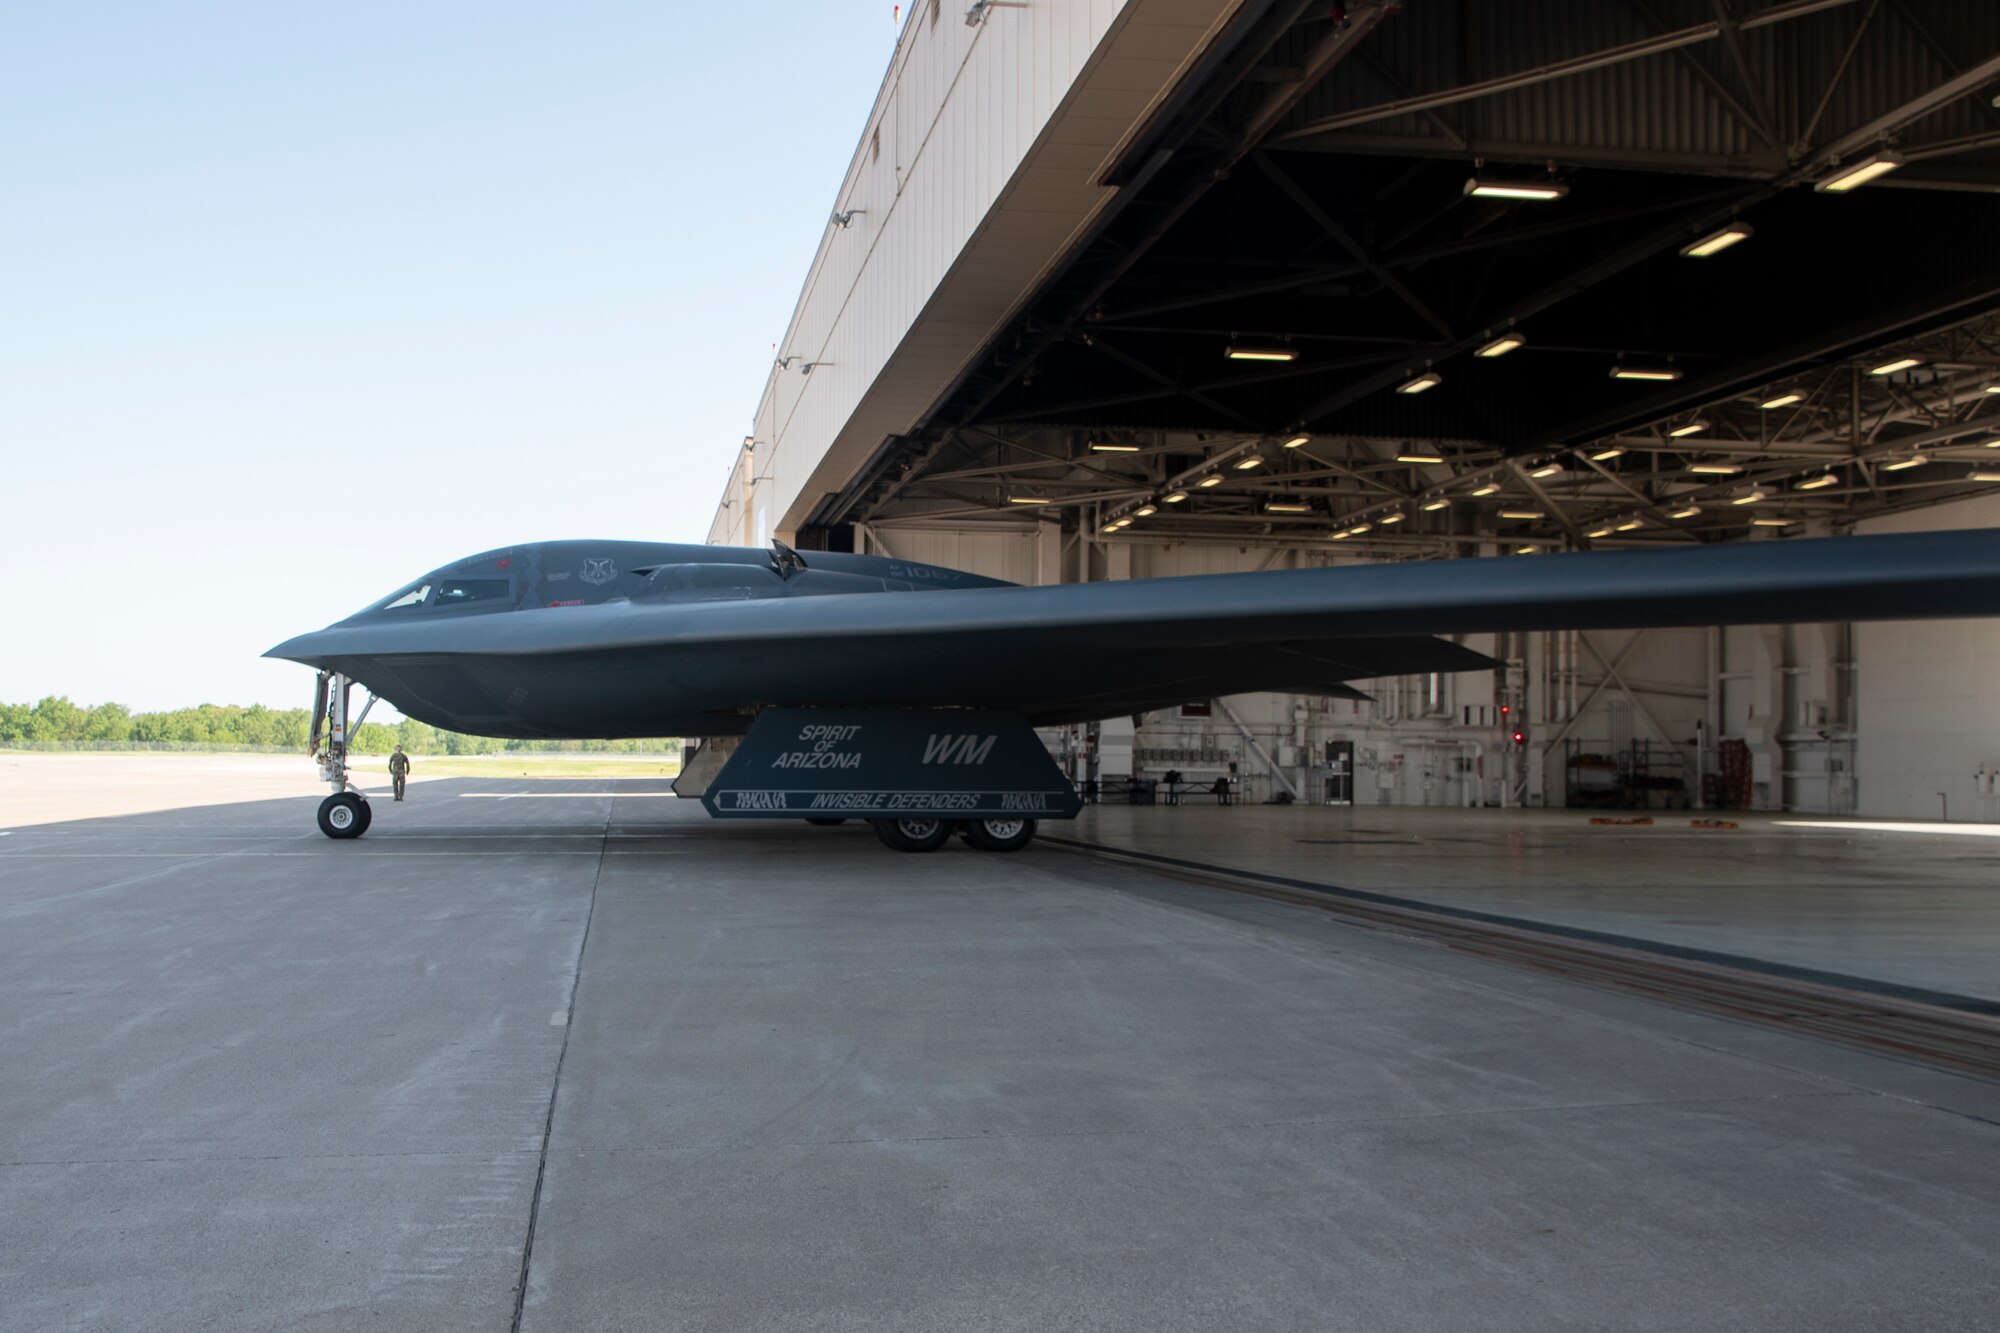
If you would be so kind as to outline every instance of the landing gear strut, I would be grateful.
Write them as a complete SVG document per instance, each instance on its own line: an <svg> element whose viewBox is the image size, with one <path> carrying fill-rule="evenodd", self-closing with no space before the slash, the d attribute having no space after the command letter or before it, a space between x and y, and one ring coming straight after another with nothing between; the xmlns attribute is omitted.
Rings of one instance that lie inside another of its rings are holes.
<svg viewBox="0 0 2000 1333"><path fill-rule="evenodd" d="M316 817L320 830L331 839L350 839L362 836L372 823L372 811L365 794L352 784L348 771L349 743L376 701L372 693L350 727L348 717L352 680L338 673L320 672L318 677L309 750L319 767L321 780L332 786L335 792L321 803Z"/></svg>

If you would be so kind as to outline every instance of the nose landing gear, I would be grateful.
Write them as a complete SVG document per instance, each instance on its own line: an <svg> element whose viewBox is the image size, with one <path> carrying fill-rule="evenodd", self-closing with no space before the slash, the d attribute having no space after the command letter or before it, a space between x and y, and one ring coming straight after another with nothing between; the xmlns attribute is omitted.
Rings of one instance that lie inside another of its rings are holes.
<svg viewBox="0 0 2000 1333"><path fill-rule="evenodd" d="M348 772L349 743L376 701L372 693L350 728L348 720L350 694L353 683L346 675L322 671L318 677L309 750L319 767L321 779L334 788L334 793L323 800L317 812L317 824L324 835L333 839L356 839L366 832L372 822L372 811L365 794L352 785Z"/></svg>
<svg viewBox="0 0 2000 1333"><path fill-rule="evenodd" d="M329 838L340 839L356 838L364 834L372 821L371 805L364 799L353 792L343 792L326 797L319 807L317 819L321 831Z"/></svg>

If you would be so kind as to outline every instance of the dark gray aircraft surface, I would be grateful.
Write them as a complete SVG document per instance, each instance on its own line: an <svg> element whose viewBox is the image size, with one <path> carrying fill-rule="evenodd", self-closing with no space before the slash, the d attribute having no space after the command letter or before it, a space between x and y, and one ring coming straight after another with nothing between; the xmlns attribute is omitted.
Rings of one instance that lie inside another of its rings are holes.
<svg viewBox="0 0 2000 1333"><path fill-rule="evenodd" d="M746 737L703 799L718 817L870 818L890 846L925 851L958 830L989 851L1025 845L1038 818L1073 816L1076 800L1028 728L1123 716L1221 695L1265 691L1364 697L1350 682L1382 676L1492 668L1493 659L1436 636L1495 631L1624 628L2000 615L2000 531L1965 531L1243 573L1034 587L878 556L612 541L563 541L504 548L452 563L328 628L289 640L267 653L320 670L314 749L335 792L320 812L328 836L357 836L370 814L346 777L347 688L357 682L414 718L455 731L501 738Z"/></svg>

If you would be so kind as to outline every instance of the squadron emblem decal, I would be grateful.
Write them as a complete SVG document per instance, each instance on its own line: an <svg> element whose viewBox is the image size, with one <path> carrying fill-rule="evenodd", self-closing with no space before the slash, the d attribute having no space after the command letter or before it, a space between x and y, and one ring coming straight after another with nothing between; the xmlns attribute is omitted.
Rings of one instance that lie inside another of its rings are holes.
<svg viewBox="0 0 2000 1333"><path fill-rule="evenodd" d="M586 558L577 576L584 582L595 585L602 585L611 582L618 573L612 560L607 558Z"/></svg>

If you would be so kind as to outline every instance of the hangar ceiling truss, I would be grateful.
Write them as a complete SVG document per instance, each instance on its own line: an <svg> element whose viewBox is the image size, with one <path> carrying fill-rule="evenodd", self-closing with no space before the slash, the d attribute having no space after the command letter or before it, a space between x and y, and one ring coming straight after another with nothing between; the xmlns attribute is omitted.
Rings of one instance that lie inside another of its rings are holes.
<svg viewBox="0 0 2000 1333"><path fill-rule="evenodd" d="M1978 490L2000 466L2000 245L2000 5L1934 0L1544 0L1329 4L1255 3L1108 180L1121 190L1106 218L915 432L890 442L855 483L820 507L808 529L835 543L846 526L1059 522L1097 539L1341 543L1386 554L1693 540L1813 531ZM1856 189L1823 188L1871 162L1879 173Z"/></svg>

